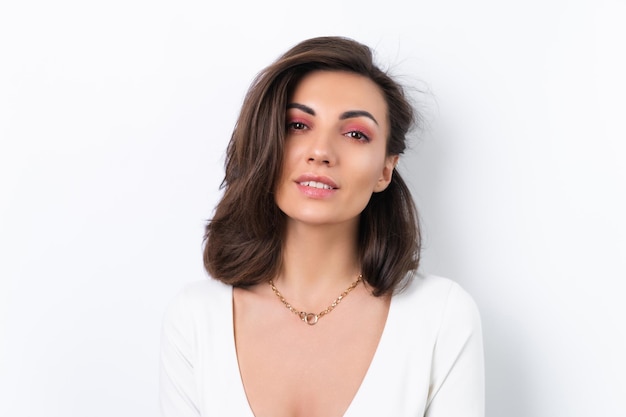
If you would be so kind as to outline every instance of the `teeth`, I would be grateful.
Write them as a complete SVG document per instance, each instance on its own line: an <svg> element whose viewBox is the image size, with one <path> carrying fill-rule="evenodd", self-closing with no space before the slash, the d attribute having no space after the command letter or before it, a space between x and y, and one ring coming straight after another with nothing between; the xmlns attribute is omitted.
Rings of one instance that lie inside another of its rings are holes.
<svg viewBox="0 0 626 417"><path fill-rule="evenodd" d="M312 181L304 181L306 182L301 182L300 185L316 188L323 189L332 189L332 187L331 186L320 182Z"/></svg>

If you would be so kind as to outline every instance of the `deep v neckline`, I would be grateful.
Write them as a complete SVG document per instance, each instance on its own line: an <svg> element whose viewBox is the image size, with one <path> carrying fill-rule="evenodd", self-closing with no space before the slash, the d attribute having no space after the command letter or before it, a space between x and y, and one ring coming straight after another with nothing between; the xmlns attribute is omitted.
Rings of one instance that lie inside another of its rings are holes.
<svg viewBox="0 0 626 417"><path fill-rule="evenodd" d="M396 297L392 296L390 302L385 323L372 358L368 366L365 374L357 390L342 417L350 417L354 410L358 410L358 404L363 401L361 398L368 395L369 387L374 380L378 379L375 375L382 375L383 369L381 368L385 360L380 358L384 353L390 351L386 346L390 337L388 334L392 331L390 323L393 322L395 314L394 301ZM237 403L241 404L240 411L245 412L245 416L241 415L241 417L256 417L248 400L242 376L239 365L239 361L236 348L235 335L234 310L234 287L230 289L229 308L229 315L228 320L223 321L226 325L230 324L230 329L226 330L223 334L229 334L227 350L230 356L229 361L231 365L229 371L233 375L238 376L233 379L238 381L237 388Z"/></svg>

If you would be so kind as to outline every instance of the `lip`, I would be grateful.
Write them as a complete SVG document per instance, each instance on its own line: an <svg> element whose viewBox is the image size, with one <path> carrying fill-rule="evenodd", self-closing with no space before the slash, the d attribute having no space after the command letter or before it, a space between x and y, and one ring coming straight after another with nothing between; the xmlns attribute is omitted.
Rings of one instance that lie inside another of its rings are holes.
<svg viewBox="0 0 626 417"><path fill-rule="evenodd" d="M303 174L296 178L295 182L299 184L305 182L315 181L316 182L322 183L329 186L334 189L338 189L340 187L331 178L324 176L320 176L312 174Z"/></svg>
<svg viewBox="0 0 626 417"><path fill-rule="evenodd" d="M303 174L296 178L294 181L299 190L308 197L318 199L327 198L333 195L339 188L335 181L328 177L311 174ZM306 182L317 182L328 186L331 188L320 188L303 185Z"/></svg>

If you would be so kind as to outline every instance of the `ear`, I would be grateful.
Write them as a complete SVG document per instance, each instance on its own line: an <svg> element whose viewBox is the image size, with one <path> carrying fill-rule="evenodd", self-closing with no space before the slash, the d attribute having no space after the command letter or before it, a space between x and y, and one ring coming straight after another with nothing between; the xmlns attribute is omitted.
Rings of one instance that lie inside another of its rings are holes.
<svg viewBox="0 0 626 417"><path fill-rule="evenodd" d="M399 159L399 155L393 155L386 157L385 162L382 173L377 182L374 188L374 192L380 192L385 190L391 181L394 170L397 164Z"/></svg>

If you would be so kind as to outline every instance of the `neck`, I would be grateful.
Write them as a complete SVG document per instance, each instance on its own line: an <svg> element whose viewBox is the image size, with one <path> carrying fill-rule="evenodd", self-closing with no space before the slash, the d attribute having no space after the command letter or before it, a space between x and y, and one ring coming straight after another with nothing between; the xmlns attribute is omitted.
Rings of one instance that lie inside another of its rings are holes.
<svg viewBox="0 0 626 417"><path fill-rule="evenodd" d="M296 222L288 222L284 244L282 264L279 276L275 281L284 293L291 294L295 302L297 298L303 301L314 301L318 298L325 300L330 296L336 296L358 278L360 271L357 248L357 223L327 226L312 226Z"/></svg>

